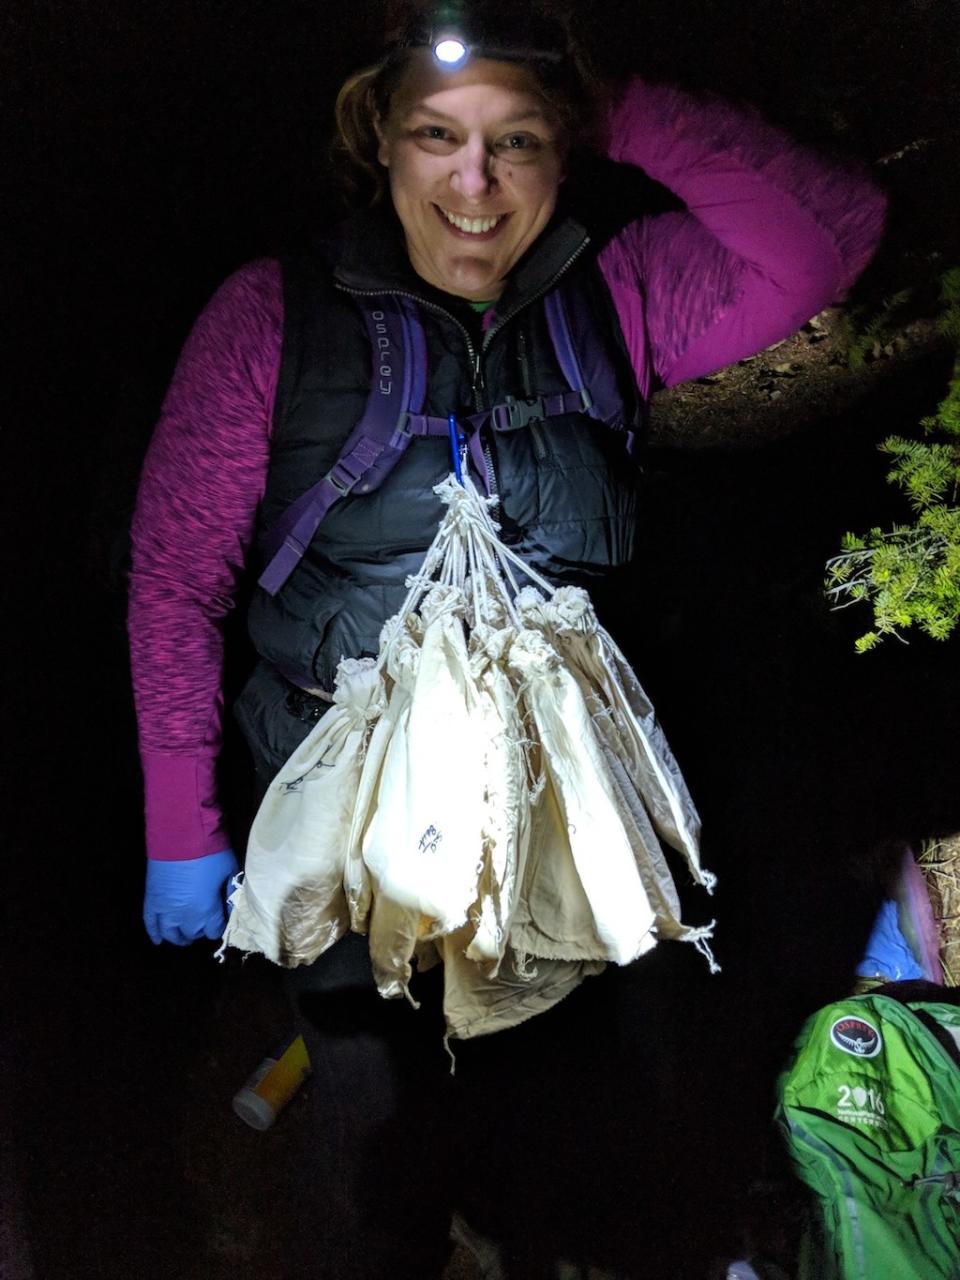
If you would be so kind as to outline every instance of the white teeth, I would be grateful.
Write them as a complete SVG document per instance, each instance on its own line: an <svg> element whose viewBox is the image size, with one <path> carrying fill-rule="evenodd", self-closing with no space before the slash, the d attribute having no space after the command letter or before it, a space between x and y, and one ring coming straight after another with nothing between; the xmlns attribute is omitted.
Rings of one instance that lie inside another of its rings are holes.
<svg viewBox="0 0 960 1280"><path fill-rule="evenodd" d="M441 210L446 219L459 230L472 234L479 234L494 228L504 215L480 218L470 218L442 209Z"/></svg>

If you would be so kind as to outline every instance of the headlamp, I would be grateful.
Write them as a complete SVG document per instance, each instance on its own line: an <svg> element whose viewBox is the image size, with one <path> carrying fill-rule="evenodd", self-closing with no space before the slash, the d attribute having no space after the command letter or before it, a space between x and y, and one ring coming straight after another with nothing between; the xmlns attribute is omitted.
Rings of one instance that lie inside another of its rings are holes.
<svg viewBox="0 0 960 1280"><path fill-rule="evenodd" d="M564 43L556 24L540 21L525 12L506 11L478 0L435 0L419 8L417 15L392 35L393 49L429 48L436 65L447 70L458 70L472 57L556 65L565 60Z"/></svg>
<svg viewBox="0 0 960 1280"><path fill-rule="evenodd" d="M462 0L442 0L429 8L426 15L429 27L428 44L437 63L446 68L457 69L463 65L469 54L470 46L467 34L465 6Z"/></svg>
<svg viewBox="0 0 960 1280"><path fill-rule="evenodd" d="M435 59L445 67L459 67L465 62L469 51L467 45L459 36L451 34L443 34L433 45L433 54Z"/></svg>

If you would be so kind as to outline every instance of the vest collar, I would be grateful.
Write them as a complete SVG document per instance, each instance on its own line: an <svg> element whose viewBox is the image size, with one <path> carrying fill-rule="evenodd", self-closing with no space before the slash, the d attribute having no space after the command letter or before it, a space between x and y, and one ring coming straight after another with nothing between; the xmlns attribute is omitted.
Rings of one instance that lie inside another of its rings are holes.
<svg viewBox="0 0 960 1280"><path fill-rule="evenodd" d="M357 213L343 226L335 252L333 270L335 281L349 291L408 293L447 309L451 307L451 296L427 283L415 273L407 255L399 222L391 209L376 209ZM547 290L589 243L590 238L584 227L572 217L562 215L554 218L512 273L496 308L502 314L515 311Z"/></svg>

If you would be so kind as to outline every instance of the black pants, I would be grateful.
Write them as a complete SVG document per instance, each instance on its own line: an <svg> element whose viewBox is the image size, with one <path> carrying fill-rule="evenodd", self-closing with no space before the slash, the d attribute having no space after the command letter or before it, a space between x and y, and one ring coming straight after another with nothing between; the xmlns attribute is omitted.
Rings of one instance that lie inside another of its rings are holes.
<svg viewBox="0 0 960 1280"><path fill-rule="evenodd" d="M443 1047L439 972L415 978L412 987L422 1006L417 1011L406 1001L382 1000L372 981L365 938L351 934L309 968L291 971L287 979L299 1029L304 1037L315 1073L309 1084L310 1126L301 1136L301 1161L306 1181L304 1205L314 1224L309 1230L317 1249L311 1277L366 1280L426 1280L440 1275L449 1255L450 1185L447 1137L451 1107L450 1059Z"/></svg>
<svg viewBox="0 0 960 1280"><path fill-rule="evenodd" d="M440 1275L448 1258L450 1214L458 1209L473 1227L501 1243L510 1273L524 1280L555 1273L556 1258L587 1258L604 1232L601 1210L611 1205L602 1183L610 1155L616 1070L611 1058L608 975L590 979L556 1008L519 1027L467 1042L452 1041L455 1069L443 1044L442 969L415 976L411 988L421 1007L381 998L373 986L364 937L349 935L311 967L290 972L288 985L315 1070L311 1090L311 1131L302 1134L306 1208L317 1230L313 1277L373 1280L427 1280Z"/></svg>

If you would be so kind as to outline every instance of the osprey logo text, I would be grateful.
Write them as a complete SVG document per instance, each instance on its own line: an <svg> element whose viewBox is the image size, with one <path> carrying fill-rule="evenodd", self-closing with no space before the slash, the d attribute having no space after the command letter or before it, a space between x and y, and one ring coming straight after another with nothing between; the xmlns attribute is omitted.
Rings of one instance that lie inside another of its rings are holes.
<svg viewBox="0 0 960 1280"><path fill-rule="evenodd" d="M372 315L376 336L376 349L374 353L374 362L379 374L379 390L381 395L388 396L392 393L393 371L392 365L393 357L383 311L373 311Z"/></svg>
<svg viewBox="0 0 960 1280"><path fill-rule="evenodd" d="M872 1058L878 1055L882 1048L882 1038L878 1030L866 1020L857 1016L844 1016L833 1023L830 1030L830 1038L834 1046L844 1052L857 1057Z"/></svg>

